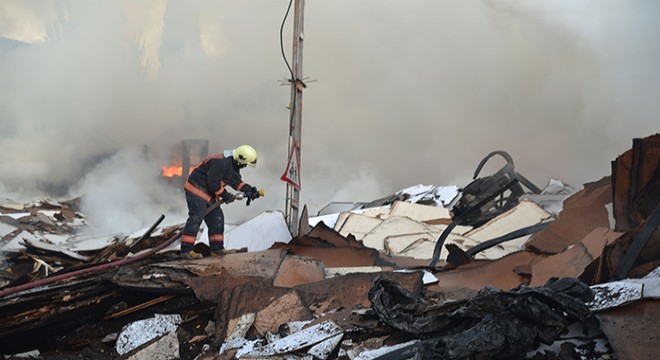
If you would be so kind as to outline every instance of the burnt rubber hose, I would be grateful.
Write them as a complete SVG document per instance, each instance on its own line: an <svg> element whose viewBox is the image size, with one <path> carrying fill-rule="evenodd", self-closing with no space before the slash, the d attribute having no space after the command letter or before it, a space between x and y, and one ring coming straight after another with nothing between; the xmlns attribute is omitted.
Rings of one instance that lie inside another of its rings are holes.
<svg viewBox="0 0 660 360"><path fill-rule="evenodd" d="M453 229L473 212L494 199L498 196L518 183L518 179L514 179L482 200L481 201L453 219L449 226L447 226L438 239L435 245L433 255L430 263L428 267L432 269L436 266L441 254L443 244Z"/></svg>

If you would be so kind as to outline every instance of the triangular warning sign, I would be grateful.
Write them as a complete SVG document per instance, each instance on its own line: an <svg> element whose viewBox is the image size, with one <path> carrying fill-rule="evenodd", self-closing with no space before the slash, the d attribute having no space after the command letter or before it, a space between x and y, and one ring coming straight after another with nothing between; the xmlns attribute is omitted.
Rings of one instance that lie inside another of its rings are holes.
<svg viewBox="0 0 660 360"><path fill-rule="evenodd" d="M280 179L290 184L295 188L300 191L300 171L299 148L295 143L291 151L288 161L287 167L284 173Z"/></svg>

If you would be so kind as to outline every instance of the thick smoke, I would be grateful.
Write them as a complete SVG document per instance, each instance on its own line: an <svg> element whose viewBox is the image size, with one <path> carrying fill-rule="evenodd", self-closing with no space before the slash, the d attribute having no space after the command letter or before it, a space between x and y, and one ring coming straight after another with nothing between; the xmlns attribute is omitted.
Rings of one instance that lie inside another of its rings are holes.
<svg viewBox="0 0 660 360"><path fill-rule="evenodd" d="M466 185L479 160L493 150L506 150L514 157L517 170L541 187L553 176L577 187L610 174L610 161L630 147L632 138L648 136L658 130L660 63L660 4L656 1L572 1L532 2L513 0L455 1L341 0L305 2L304 72L310 79L303 101L302 203L308 204L312 213L331 201L369 201L413 184ZM172 150L184 139L209 139L214 153L248 142L260 151L259 167L244 172L245 180L265 189L267 196L248 207L233 204L225 212L229 221L240 221L267 209L283 209L285 185L278 179L286 167L289 89L277 82L289 76L280 54L279 29L288 1L179 1L173 0L111 1L36 1L0 0L0 195L22 201L37 196L86 196L85 204L97 222L107 221L108 228L146 226L162 212L185 205L179 188L156 195L151 175L174 156ZM111 219L129 206L135 209L139 225ZM291 54L291 17L284 31L284 50ZM149 161L126 153L147 146ZM486 174L502 164L495 161Z"/></svg>
<svg viewBox="0 0 660 360"><path fill-rule="evenodd" d="M414 5L399 1L369 1L369 6L339 5L335 2L314 2L307 18L306 72L321 80L308 91L305 116L326 134L340 134L341 141L357 145L340 147L341 157L371 161L397 186L414 182L435 183L464 180L483 156L496 149L506 150L513 156L518 170L542 187L550 177L558 177L578 187L610 173L609 162L631 146L631 138L646 136L658 130L659 89L651 84L660 80L654 64L660 59L659 4L655 2L577 1L526 2L522 1L416 1ZM326 153L333 146L327 143L317 145ZM334 30L312 32L319 28Z"/></svg>
<svg viewBox="0 0 660 360"><path fill-rule="evenodd" d="M83 194L81 204L82 212L92 220L94 230L101 234L113 234L119 231L134 231L140 229L146 224L154 222L160 214L155 212L157 208L166 215L167 223L180 223L185 221L185 215L174 199L183 199L183 190L173 188L168 181L160 176L160 169L156 166L138 149L126 148L112 156L100 162L83 177L76 192Z"/></svg>

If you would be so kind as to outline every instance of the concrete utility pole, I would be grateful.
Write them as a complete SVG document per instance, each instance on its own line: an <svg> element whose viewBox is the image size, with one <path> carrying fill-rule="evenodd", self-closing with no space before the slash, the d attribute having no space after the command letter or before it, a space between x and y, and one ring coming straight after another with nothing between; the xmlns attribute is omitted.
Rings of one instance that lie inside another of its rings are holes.
<svg viewBox="0 0 660 360"><path fill-rule="evenodd" d="M282 179L287 182L285 216L289 229L293 236L297 236L299 217L300 169L302 106L302 96L305 85L301 80L303 76L302 70L304 30L304 0L295 0L294 9L293 43L292 64L293 79L291 79L291 105L289 139L288 164Z"/></svg>

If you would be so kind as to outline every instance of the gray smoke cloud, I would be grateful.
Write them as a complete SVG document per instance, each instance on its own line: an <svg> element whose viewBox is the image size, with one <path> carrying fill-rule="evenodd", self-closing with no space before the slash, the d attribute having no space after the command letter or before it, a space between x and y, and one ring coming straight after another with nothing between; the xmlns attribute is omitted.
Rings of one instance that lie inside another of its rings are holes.
<svg viewBox="0 0 660 360"><path fill-rule="evenodd" d="M534 2L511 0L458 1L340 0L305 2L304 72L310 79L303 101L302 203L309 205L312 213L331 201L368 201L415 184L466 185L479 161L492 150L505 150L513 156L517 170L541 187L553 176L577 187L610 174L610 161L631 147L632 139L658 132L660 64L660 4L656 1L570 1ZM228 221L240 221L267 209L283 209L285 184L278 179L286 167L287 149L289 88L278 83L289 75L280 54L279 29L288 1L178 1L174 0L110 1L0 1L0 195L18 200L46 194L86 196L86 208L109 227L130 223L114 217L128 207L139 207L139 225L146 226L165 210L186 206L180 189L161 188L158 168L171 162L182 139L209 139L213 153L249 142L260 152L259 168L244 171L244 179L266 190L266 197L247 207L234 203L225 211ZM290 60L291 17L284 31L284 48ZM148 146L148 160L125 153ZM482 174L497 170L502 163L495 160Z"/></svg>
<svg viewBox="0 0 660 360"><path fill-rule="evenodd" d="M185 221L185 214L173 199L184 197L182 189L173 189L170 183L159 175L159 168L136 148L124 148L112 156L99 162L95 167L82 178L74 192L85 195L81 197L81 207L86 215L91 221L94 232L101 234L113 234L119 232L135 231L156 220L159 214L154 211L161 211L166 217L165 223L180 223Z"/></svg>

